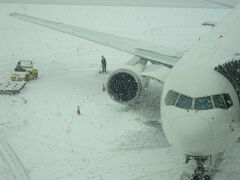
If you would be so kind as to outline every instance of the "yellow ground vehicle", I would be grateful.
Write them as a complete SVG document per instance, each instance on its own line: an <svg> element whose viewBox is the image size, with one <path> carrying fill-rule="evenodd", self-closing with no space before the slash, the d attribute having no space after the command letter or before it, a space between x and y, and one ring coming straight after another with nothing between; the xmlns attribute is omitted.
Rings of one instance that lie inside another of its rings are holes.
<svg viewBox="0 0 240 180"><path fill-rule="evenodd" d="M11 80L14 81L29 81L30 79L30 73L26 71L24 72L14 71L11 75Z"/></svg>
<svg viewBox="0 0 240 180"><path fill-rule="evenodd" d="M38 69L35 69L33 66L33 65L32 61L26 60L22 60L18 61L18 62L14 72L12 73L11 78L12 81L28 81L34 79L38 77Z"/></svg>

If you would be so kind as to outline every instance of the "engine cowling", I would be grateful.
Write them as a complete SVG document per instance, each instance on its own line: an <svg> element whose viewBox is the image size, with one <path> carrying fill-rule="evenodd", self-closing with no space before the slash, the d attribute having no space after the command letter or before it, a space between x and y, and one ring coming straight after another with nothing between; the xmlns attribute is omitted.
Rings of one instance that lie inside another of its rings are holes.
<svg viewBox="0 0 240 180"><path fill-rule="evenodd" d="M129 63L121 68L113 72L109 77L107 81L107 91L109 96L115 101L119 103L129 104L130 103L134 103L138 101L141 95L148 83L148 82L149 81L144 78L142 78L140 74L143 72L146 66L146 63L142 63L142 61L134 61L136 63Z"/></svg>

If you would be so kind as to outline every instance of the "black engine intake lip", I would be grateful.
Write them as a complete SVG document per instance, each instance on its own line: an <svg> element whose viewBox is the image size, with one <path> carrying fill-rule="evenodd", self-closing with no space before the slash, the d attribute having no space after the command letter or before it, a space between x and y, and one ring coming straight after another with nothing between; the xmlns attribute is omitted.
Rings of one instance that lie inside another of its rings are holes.
<svg viewBox="0 0 240 180"><path fill-rule="evenodd" d="M126 69L120 69L116 71L112 73L113 74L109 76L107 83L107 90L108 94L113 100L118 102L119 103L123 103L123 104L127 103L131 103L135 102L135 100L139 99L139 97L142 91L142 85L140 77L137 74L130 70Z"/></svg>

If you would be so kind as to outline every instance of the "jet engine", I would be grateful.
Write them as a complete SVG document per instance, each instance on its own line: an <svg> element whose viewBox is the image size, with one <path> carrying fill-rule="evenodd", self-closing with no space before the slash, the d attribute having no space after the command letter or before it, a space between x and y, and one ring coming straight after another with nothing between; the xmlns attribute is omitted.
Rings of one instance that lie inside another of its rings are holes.
<svg viewBox="0 0 240 180"><path fill-rule="evenodd" d="M118 69L112 73L109 77L107 81L107 91L109 96L115 101L119 103L130 104L130 103L134 103L138 101L140 96L144 90L145 90L148 85L149 80L145 78L141 77L141 74L145 69L147 61L139 57L135 56L125 65L122 68Z"/></svg>

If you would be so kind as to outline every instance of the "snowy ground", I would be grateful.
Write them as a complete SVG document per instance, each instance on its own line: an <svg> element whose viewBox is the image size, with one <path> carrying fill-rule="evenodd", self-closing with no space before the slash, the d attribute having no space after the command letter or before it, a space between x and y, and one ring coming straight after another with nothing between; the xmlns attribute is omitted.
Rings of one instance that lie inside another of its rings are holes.
<svg viewBox="0 0 240 180"><path fill-rule="evenodd" d="M31 59L39 70L40 75L38 79L27 84L20 94L15 96L0 96L0 180L7 180L24 179L40 180L177 180L184 167L184 157L169 147L160 126L155 122L160 118L159 109L159 97L161 86L155 82L151 83L149 93L138 107L131 107L120 105L112 101L102 89L102 84L106 81L108 74L103 75L98 73L99 69L100 56L104 54L108 61L108 67L109 73L126 62L132 56L96 44L11 18L8 13L16 11L92 29L111 33L176 48L187 49L193 45L201 35L211 29L199 26L203 21L220 19L228 11L224 10L170 9L156 8L65 6L41 5L14 5L0 4L0 47L1 51L0 58L0 79L4 80L8 78L17 60L22 58ZM240 176L240 145L236 144L227 151L219 173L216 176L216 180L238 180ZM80 117L76 113L76 109L79 104L81 111Z"/></svg>

